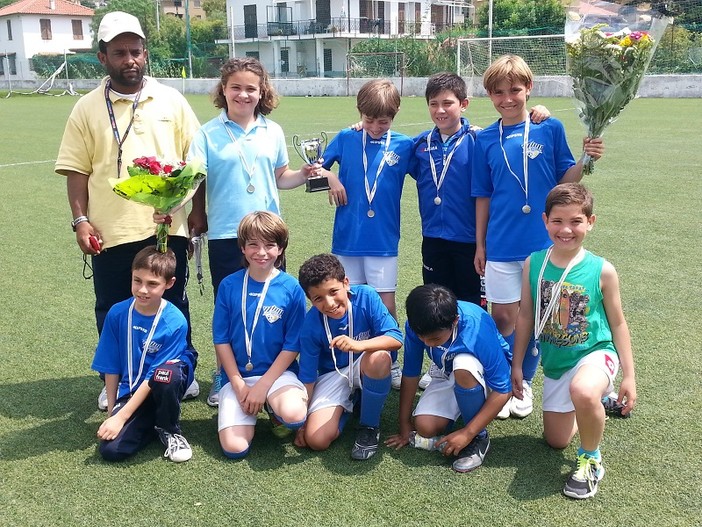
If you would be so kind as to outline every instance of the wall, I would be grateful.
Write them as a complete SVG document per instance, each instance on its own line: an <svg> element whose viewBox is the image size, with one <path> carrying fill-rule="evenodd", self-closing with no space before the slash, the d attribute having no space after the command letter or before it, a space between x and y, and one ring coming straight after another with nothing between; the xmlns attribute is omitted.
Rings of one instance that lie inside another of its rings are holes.
<svg viewBox="0 0 702 527"><path fill-rule="evenodd" d="M347 93L347 79L319 78L305 78L303 79L273 79L273 83L280 94L284 96L338 96L355 95L359 88L369 79L351 79ZM702 75L651 75L644 78L639 91L639 97L662 98L702 98ZM568 77L537 77L532 95L536 96L551 97L568 97L572 96ZM185 93L208 94L219 79L173 79L162 79L163 82L179 90L185 85ZM423 97L427 78L404 78L402 82L402 95L407 96L416 96ZM12 81L12 89L18 91L29 91L37 88L45 79L34 81ZM77 79L71 81L74 89L83 91L92 89L98 85L98 80ZM485 96L480 79L467 79L470 96ZM53 88L60 90L66 88L66 79L58 79ZM6 77L0 77L0 90L8 90L8 85ZM396 78L392 80L400 89L400 79Z"/></svg>

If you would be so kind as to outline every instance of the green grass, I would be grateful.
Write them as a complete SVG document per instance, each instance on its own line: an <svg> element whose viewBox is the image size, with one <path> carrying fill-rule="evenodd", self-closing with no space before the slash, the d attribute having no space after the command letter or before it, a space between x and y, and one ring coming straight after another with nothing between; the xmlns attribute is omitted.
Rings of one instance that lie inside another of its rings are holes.
<svg viewBox="0 0 702 527"><path fill-rule="evenodd" d="M127 462L113 465L102 462L96 452L95 430L104 416L94 408L100 382L89 368L95 343L92 282L82 279L82 261L70 229L64 179L53 173L53 164L65 122L75 98L15 97L0 100L0 169L2 244L0 255L0 361L0 526L65 525L374 525L613 526L640 525L690 526L701 524L699 417L702 411L700 300L702 296L700 261L701 193L698 100L636 100L606 135L607 152L587 182L595 194L598 220L586 246L612 261L620 273L624 306L633 337L640 402L632 419L608 421L603 448L608 473L596 498L580 504L559 495L565 476L572 469L576 444L560 452L549 449L542 440L539 413L523 421L498 422L491 425L492 450L483 467L471 475L456 475L439 455L406 448L398 452L384 448L368 463L351 462L352 427L325 453L294 449L290 441L274 438L266 421L260 421L250 456L236 463L222 457L217 441L215 412L201 398L183 405L183 429L194 448L194 459L179 466L161 459L162 447L155 444ZM283 213L291 228L289 271L294 275L305 257L329 250L333 212L323 194L309 195L300 189L282 193ZM358 119L352 98L285 98L271 117L282 125L287 135L334 131ZM404 195L398 305L420 281L420 230L414 185L408 180ZM213 296L208 283L204 297L190 286L196 345L202 353L197 375L205 395L214 358L209 338ZM410 135L430 126L423 98L407 98L393 128ZM569 99L540 99L565 123L573 149L577 152L582 133ZM467 113L475 124L488 125L496 116L487 100L474 100ZM396 430L397 392L390 394L383 417L383 438ZM189 97L202 122L216 115L207 97ZM297 155L290 149L292 164L297 165Z"/></svg>

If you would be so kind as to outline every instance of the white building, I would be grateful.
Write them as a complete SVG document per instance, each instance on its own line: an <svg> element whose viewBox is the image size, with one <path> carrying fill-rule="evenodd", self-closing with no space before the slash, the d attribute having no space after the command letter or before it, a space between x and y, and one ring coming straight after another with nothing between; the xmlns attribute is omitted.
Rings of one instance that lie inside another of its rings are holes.
<svg viewBox="0 0 702 527"><path fill-rule="evenodd" d="M81 5L78 1L60 0L21 0L0 9L0 77L12 80L32 80L37 77L32 70L31 57L38 54L62 55L71 52L91 50L92 36L90 25L94 11Z"/></svg>
<svg viewBox="0 0 702 527"><path fill-rule="evenodd" d="M444 27L461 24L475 12L470 0L420 0L414 1L392 0L387 1L371 0L227 0L230 35L229 43L233 45L233 56L253 56L260 60L273 77L344 76L346 69L346 55L357 43L365 39L384 39L413 34L416 38L431 38Z"/></svg>

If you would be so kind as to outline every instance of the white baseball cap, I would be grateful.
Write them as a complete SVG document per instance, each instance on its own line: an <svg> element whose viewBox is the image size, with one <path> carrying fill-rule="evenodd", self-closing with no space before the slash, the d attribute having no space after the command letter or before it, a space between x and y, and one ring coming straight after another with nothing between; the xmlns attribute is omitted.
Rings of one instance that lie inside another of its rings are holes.
<svg viewBox="0 0 702 527"><path fill-rule="evenodd" d="M103 18L99 26L98 35L98 41L109 42L119 35L126 33L132 33L137 35L142 38L146 38L144 34L139 21L136 17L128 13L119 11L115 11L106 14Z"/></svg>

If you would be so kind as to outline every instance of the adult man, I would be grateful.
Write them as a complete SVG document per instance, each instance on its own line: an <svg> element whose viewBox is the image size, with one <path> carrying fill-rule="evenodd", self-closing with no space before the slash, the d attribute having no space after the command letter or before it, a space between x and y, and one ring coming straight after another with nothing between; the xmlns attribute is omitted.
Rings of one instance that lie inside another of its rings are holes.
<svg viewBox="0 0 702 527"><path fill-rule="evenodd" d="M181 93L143 75L148 53L145 47L145 36L137 18L123 11L105 14L98 31L99 50L97 57L108 74L98 87L80 99L69 116L55 166L55 172L67 176L67 192L73 218L72 225L80 249L92 258L97 330L101 333L107 312L112 305L131 296L131 264L138 250L156 243L151 209L118 197L112 190L107 178L128 177L127 168L137 156L154 156L169 161L185 159L193 135L199 127L196 116ZM185 211L181 210L173 216L169 246L177 256L176 282L164 297L176 305L190 322L189 305L185 290L187 267L187 233ZM194 382L185 395L195 397L200 390ZM102 409L107 408L103 389L97 405Z"/></svg>

